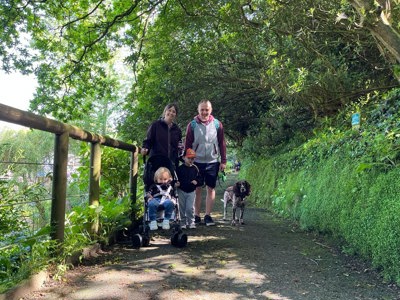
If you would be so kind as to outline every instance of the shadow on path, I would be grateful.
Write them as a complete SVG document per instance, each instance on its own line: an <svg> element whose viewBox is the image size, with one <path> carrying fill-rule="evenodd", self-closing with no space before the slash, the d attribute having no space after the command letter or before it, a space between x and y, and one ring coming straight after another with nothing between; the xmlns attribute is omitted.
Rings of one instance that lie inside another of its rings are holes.
<svg viewBox="0 0 400 300"><path fill-rule="evenodd" d="M24 299L178 299L228 299L319 300L335 299L344 300L354 299L371 300L390 300L400 299L399 291L394 287L381 283L376 274L355 260L338 253L319 237L301 231L289 222L275 218L263 209L248 208L245 213L246 225L233 227L229 223L221 221L222 203L217 198L214 217L217 225L208 227L201 225L196 230L187 230L189 237L188 247L181 249L170 246L169 234L161 231L152 234L151 246L135 250L128 245L115 245L109 250L71 270L62 282L48 281L41 290L27 295Z"/></svg>

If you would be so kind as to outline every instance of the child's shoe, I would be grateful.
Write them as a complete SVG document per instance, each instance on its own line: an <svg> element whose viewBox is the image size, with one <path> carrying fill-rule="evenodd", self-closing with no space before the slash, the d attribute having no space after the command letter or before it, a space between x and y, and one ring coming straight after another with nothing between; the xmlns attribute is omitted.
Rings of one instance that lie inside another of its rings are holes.
<svg viewBox="0 0 400 300"><path fill-rule="evenodd" d="M150 230L157 230L158 229L157 222L158 221L153 220L155 221L151 221L149 226L150 228Z"/></svg>
<svg viewBox="0 0 400 300"><path fill-rule="evenodd" d="M200 224L201 223L201 219L200 216L195 215L195 222L196 224Z"/></svg>
<svg viewBox="0 0 400 300"><path fill-rule="evenodd" d="M192 229L196 229L196 224L194 223L190 223L192 224L188 225L188 228Z"/></svg>
<svg viewBox="0 0 400 300"><path fill-rule="evenodd" d="M170 225L169 220L165 219L164 220L162 224L162 229L167 230L171 229L170 228Z"/></svg>

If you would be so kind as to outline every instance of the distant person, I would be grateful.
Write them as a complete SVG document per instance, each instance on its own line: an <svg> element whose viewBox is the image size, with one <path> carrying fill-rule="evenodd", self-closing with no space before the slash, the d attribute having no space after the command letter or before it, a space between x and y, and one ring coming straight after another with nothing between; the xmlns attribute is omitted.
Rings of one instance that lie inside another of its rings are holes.
<svg viewBox="0 0 400 300"><path fill-rule="evenodd" d="M176 104L168 104L164 109L161 118L155 121L149 126L146 137L142 145L141 154L151 156L161 155L169 158L176 168L179 162L178 158L181 144L182 142L182 132L175 122L178 112L178 108Z"/></svg>
<svg viewBox="0 0 400 300"><path fill-rule="evenodd" d="M235 162L235 170L236 172L240 171L241 165L241 164L237 159Z"/></svg>
<svg viewBox="0 0 400 300"><path fill-rule="evenodd" d="M189 148L184 151L183 157L184 163L179 166L177 170L177 174L178 180L176 185L177 187L179 206L180 217L181 227L186 228L195 229L196 227L194 215L194 208L195 192L198 181L199 171L196 165L193 164L196 154L194 150Z"/></svg>
<svg viewBox="0 0 400 300"><path fill-rule="evenodd" d="M148 201L148 209L150 225L150 230L158 230L157 219L158 213L160 210L164 210L164 219L162 223L162 229L166 230L170 229L170 224L169 222L172 216L174 210L175 204L174 192L172 184L173 179L171 173L168 168L164 167L159 167L154 174L154 184L150 186L149 190L146 194Z"/></svg>
<svg viewBox="0 0 400 300"><path fill-rule="evenodd" d="M212 116L212 103L208 100L201 100L198 106L198 115L187 125L186 134L185 149L192 148L196 153L195 164L198 168L200 173L199 180L196 188L194 209L195 217L195 222L199 224L201 220L200 214L202 198L202 188L205 183L207 189L206 202L206 207L204 219L204 223L208 226L216 225L211 215L215 201L215 189L219 171L223 171L226 166L226 145L223 126L221 122Z"/></svg>

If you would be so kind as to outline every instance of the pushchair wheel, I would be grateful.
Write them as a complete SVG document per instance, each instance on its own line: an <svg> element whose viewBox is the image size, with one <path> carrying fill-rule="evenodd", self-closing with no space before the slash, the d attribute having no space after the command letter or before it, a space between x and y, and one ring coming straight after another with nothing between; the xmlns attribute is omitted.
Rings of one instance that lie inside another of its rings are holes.
<svg viewBox="0 0 400 300"><path fill-rule="evenodd" d="M143 246L143 237L139 234L135 234L134 236L133 234L132 240L132 244L134 248L141 248L139 247Z"/></svg>
<svg viewBox="0 0 400 300"><path fill-rule="evenodd" d="M178 233L174 233L171 237L171 245L176 246L177 246L178 240Z"/></svg>
<svg viewBox="0 0 400 300"><path fill-rule="evenodd" d="M171 245L176 246L174 247L182 248L186 246L187 244L188 239L187 234L186 234L182 232L176 232L178 233L174 233L171 237Z"/></svg>
<svg viewBox="0 0 400 300"><path fill-rule="evenodd" d="M149 246L150 244L150 237L147 235L146 235L142 237L142 246L145 247Z"/></svg>
<svg viewBox="0 0 400 300"><path fill-rule="evenodd" d="M177 247L182 248L186 246L187 244L188 238L187 234L183 233L179 233L181 234L178 234L178 243Z"/></svg>
<svg viewBox="0 0 400 300"><path fill-rule="evenodd" d="M135 248L145 247L149 246L150 242L150 238L148 235L135 234L132 238L132 246Z"/></svg>

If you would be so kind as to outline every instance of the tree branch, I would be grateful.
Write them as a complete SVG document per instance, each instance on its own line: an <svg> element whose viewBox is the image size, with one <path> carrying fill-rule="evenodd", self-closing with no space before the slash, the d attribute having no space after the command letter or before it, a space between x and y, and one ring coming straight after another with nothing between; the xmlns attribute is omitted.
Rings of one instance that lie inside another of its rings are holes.
<svg viewBox="0 0 400 300"><path fill-rule="evenodd" d="M103 0L97 3L97 4L91 11L84 15L69 22L68 22L61 27L60 34L62 37L64 29L64 28L68 27L73 24L85 19L94 13L103 2Z"/></svg>

